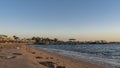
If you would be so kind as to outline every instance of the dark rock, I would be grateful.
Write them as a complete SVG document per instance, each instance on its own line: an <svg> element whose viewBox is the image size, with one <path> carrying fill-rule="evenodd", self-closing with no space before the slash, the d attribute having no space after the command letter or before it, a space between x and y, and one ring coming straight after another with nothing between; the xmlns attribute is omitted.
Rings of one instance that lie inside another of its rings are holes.
<svg viewBox="0 0 120 68"><path fill-rule="evenodd" d="M64 66L58 66L55 68L67 68Z"/></svg>
<svg viewBox="0 0 120 68"><path fill-rule="evenodd" d="M39 62L39 64L41 64L50 68L54 68L54 63L49 61L44 61L46 62Z"/></svg>

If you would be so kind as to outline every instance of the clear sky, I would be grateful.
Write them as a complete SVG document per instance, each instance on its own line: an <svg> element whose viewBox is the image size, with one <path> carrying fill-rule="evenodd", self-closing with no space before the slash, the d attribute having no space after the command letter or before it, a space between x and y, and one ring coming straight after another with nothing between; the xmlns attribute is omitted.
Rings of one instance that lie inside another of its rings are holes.
<svg viewBox="0 0 120 68"><path fill-rule="evenodd" d="M79 40L101 40L101 39L105 40L120 41L120 0L0 0L0 34L15 35L13 34L23 37L40 36L53 38L56 37L62 39L75 38Z"/></svg>

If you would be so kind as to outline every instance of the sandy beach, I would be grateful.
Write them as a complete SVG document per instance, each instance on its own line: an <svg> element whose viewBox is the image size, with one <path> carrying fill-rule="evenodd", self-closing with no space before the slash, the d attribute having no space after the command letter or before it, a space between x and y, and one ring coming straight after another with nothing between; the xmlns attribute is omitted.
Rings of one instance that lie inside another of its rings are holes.
<svg viewBox="0 0 120 68"><path fill-rule="evenodd" d="M78 60L68 57L64 56L54 53L43 50L39 50L34 48L29 47L24 44L0 44L0 68L106 68L96 64L94 64L87 62Z"/></svg>

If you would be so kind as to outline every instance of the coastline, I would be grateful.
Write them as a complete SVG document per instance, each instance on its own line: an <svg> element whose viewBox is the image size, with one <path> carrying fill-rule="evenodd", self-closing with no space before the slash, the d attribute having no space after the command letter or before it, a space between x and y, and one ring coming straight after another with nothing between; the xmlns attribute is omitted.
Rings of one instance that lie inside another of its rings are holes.
<svg viewBox="0 0 120 68"><path fill-rule="evenodd" d="M33 48L29 46L28 46L25 44L0 44L1 47L2 45L0 56L0 61L3 61L1 62L0 62L0 66L3 68L106 68L104 67L96 64L92 64L92 63L79 60L71 58L71 57L64 56L56 53L47 51L45 50Z"/></svg>

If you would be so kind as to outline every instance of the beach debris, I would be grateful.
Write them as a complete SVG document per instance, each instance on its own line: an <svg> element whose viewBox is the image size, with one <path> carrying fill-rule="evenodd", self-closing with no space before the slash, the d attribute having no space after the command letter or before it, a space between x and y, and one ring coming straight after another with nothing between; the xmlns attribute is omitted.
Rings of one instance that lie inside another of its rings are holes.
<svg viewBox="0 0 120 68"><path fill-rule="evenodd" d="M44 57L37 56L36 59L42 59Z"/></svg>
<svg viewBox="0 0 120 68"><path fill-rule="evenodd" d="M46 62L39 62L39 64L41 64L50 68L54 68L54 63L49 61L44 61Z"/></svg>
<svg viewBox="0 0 120 68"><path fill-rule="evenodd" d="M13 55L22 55L22 53L13 53Z"/></svg>
<svg viewBox="0 0 120 68"><path fill-rule="evenodd" d="M16 56L8 55L10 56L6 56L7 59L16 58Z"/></svg>

